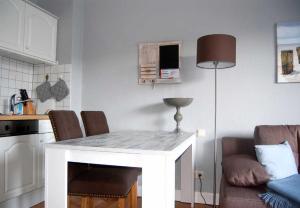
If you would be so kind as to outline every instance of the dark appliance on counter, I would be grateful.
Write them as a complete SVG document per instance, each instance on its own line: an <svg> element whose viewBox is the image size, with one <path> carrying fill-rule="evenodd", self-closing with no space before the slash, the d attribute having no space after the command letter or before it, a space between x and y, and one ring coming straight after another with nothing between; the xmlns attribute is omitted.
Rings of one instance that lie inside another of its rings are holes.
<svg viewBox="0 0 300 208"><path fill-rule="evenodd" d="M15 121L0 121L0 137L16 136L20 135L37 134L39 131L39 121L37 120L17 120Z"/></svg>
<svg viewBox="0 0 300 208"><path fill-rule="evenodd" d="M21 100L23 101L27 101L29 98L29 97L27 93L26 89L20 89Z"/></svg>

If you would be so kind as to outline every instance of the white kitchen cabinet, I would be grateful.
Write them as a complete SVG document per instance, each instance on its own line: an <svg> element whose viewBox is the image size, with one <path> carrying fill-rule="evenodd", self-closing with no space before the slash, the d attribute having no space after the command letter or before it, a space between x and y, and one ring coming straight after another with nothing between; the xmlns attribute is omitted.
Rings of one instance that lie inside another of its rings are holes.
<svg viewBox="0 0 300 208"><path fill-rule="evenodd" d="M26 4L25 15L25 36L24 52L30 55L39 57L48 60L55 62L56 58L56 50L57 28L57 19L49 15L43 11L29 4Z"/></svg>
<svg viewBox="0 0 300 208"><path fill-rule="evenodd" d="M44 161L45 156L44 153L44 145L47 143L55 142L55 138L53 133L44 133L40 134L24 135L20 136L4 137L0 138L0 203L14 197L17 197L23 194L43 187L44 185L45 166Z"/></svg>
<svg viewBox="0 0 300 208"><path fill-rule="evenodd" d="M0 168L1 172L0 177L0 202L10 198L15 197L27 192L31 191L35 189L37 185L37 154L39 146L37 142L37 135L25 135L21 136L4 137L0 139Z"/></svg>
<svg viewBox="0 0 300 208"><path fill-rule="evenodd" d="M6 56L36 64L41 63L56 64L57 22L57 18L48 12L40 8L31 2L23 0L0 0L0 55Z"/></svg>
<svg viewBox="0 0 300 208"><path fill-rule="evenodd" d="M5 48L11 49L11 50L23 52L24 38L24 28L25 2L21 0L0 0L0 26L1 30L0 35L0 45Z"/></svg>

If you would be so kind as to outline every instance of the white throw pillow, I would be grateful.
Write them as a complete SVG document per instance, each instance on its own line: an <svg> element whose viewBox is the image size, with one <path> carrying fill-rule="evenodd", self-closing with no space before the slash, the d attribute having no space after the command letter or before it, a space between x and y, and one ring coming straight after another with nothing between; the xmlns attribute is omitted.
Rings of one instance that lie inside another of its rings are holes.
<svg viewBox="0 0 300 208"><path fill-rule="evenodd" d="M267 172L270 176L270 180L275 180L285 178L295 174L298 174L297 168L294 156L291 148L288 142L286 140L284 143L275 145L255 145L255 149L258 161L264 166Z"/></svg>

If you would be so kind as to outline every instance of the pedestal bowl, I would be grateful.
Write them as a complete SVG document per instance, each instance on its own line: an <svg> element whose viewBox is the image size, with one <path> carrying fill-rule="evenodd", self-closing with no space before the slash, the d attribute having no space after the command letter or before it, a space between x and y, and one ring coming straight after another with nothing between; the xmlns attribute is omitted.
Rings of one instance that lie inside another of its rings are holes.
<svg viewBox="0 0 300 208"><path fill-rule="evenodd" d="M182 122L183 117L180 111L180 108L183 107L187 106L191 104L193 100L193 98L164 98L163 100L166 105L175 107L176 109L176 114L174 115L174 119L176 122L176 127L175 131L176 133L180 133L181 132L180 125L181 120Z"/></svg>

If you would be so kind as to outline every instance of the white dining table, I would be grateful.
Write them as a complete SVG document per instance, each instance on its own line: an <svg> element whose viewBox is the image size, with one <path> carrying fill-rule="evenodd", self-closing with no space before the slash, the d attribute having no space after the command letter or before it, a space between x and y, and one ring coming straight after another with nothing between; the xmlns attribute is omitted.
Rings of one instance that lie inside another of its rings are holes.
<svg viewBox="0 0 300 208"><path fill-rule="evenodd" d="M48 144L45 147L45 208L67 208L67 187L68 177L67 170L68 162L73 162L141 168L142 172L142 208L175 208L175 163L178 159L181 160L181 182L180 201L191 203L192 208L194 204L194 158L196 139L195 134L183 132L179 134L171 132L157 131L119 131L106 134L69 140Z"/></svg>

